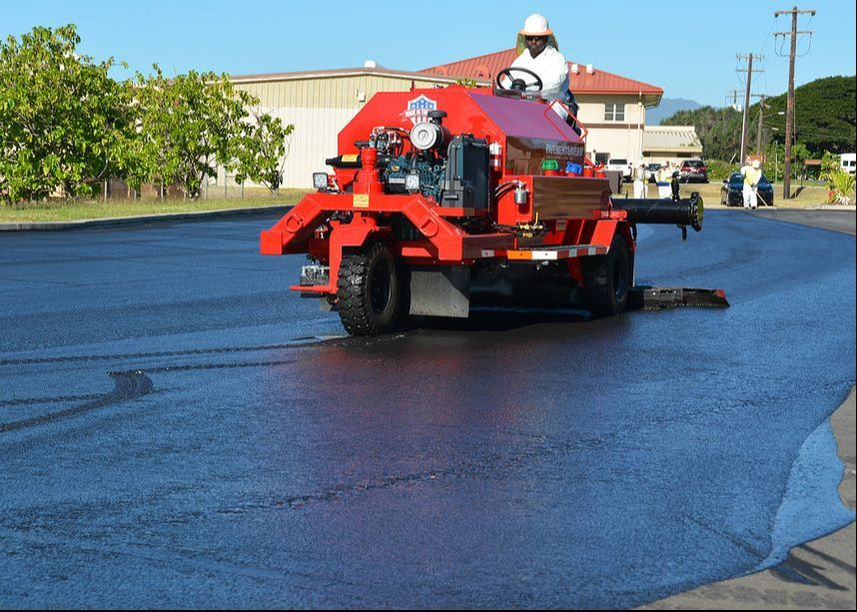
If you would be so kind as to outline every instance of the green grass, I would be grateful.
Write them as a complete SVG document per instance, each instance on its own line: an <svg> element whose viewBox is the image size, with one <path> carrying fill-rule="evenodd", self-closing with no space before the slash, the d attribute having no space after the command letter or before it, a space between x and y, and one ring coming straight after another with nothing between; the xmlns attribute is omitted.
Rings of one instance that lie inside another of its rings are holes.
<svg viewBox="0 0 857 612"><path fill-rule="evenodd" d="M90 200L49 201L11 206L0 205L0 223L19 222L64 222L91 219L126 217L145 215L212 211L230 209L288 205L297 203L309 190L290 189L281 191L278 197L257 197L242 199L211 199L189 200L110 200L106 202Z"/></svg>

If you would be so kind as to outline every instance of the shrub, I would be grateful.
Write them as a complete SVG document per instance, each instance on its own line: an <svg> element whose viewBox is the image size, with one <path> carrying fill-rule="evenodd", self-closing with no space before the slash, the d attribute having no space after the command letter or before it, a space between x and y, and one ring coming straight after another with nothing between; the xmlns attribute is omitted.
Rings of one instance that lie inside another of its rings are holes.
<svg viewBox="0 0 857 612"><path fill-rule="evenodd" d="M833 196L833 201L838 204L849 205L854 204L855 200L855 176L843 170L839 169L828 173L828 178Z"/></svg>
<svg viewBox="0 0 857 612"><path fill-rule="evenodd" d="M728 177L730 173L738 170L738 167L725 161L712 159L706 161L708 172L709 181L714 182L719 182L724 180Z"/></svg>

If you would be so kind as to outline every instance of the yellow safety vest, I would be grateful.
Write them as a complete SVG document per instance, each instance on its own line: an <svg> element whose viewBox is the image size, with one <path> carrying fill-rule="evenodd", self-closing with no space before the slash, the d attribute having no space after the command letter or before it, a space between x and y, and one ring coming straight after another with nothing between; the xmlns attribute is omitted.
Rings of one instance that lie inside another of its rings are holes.
<svg viewBox="0 0 857 612"><path fill-rule="evenodd" d="M744 177L744 184L750 186L757 185L762 175L761 169L756 169L751 166L747 166L742 169L742 173Z"/></svg>

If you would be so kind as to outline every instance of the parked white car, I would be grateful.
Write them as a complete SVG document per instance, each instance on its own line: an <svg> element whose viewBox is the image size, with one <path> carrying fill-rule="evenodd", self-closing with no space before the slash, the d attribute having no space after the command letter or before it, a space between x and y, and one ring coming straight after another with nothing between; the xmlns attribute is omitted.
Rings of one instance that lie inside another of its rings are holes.
<svg viewBox="0 0 857 612"><path fill-rule="evenodd" d="M630 182L632 179L632 164L626 159L611 159L606 163L605 169L611 171L617 171L622 173L623 181Z"/></svg>

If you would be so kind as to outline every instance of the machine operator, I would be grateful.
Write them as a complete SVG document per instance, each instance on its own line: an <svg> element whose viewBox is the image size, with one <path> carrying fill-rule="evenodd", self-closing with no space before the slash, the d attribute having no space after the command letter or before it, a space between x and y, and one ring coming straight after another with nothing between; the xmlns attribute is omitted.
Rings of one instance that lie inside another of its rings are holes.
<svg viewBox="0 0 857 612"><path fill-rule="evenodd" d="M578 107L569 88L569 68L566 58L559 52L557 42L553 32L550 28L546 17L538 13L534 13L525 20L524 27L518 34L516 48L518 55L510 68L524 68L537 74L542 82L541 97L548 101L559 100L568 106L573 115L577 115ZM536 84L532 83L526 88L531 91L535 90ZM521 78L526 78L526 73L520 73ZM573 122L569 117L569 122L575 127ZM519 78L513 71L514 78Z"/></svg>

